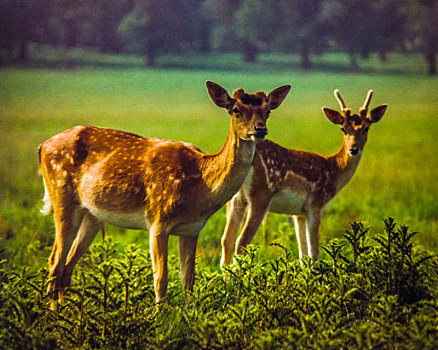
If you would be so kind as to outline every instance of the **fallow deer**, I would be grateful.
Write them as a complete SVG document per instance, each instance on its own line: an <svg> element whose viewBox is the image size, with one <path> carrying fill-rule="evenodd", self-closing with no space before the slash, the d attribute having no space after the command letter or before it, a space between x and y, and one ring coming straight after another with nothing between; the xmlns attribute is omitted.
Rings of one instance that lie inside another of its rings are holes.
<svg viewBox="0 0 438 350"><path fill-rule="evenodd" d="M340 126L344 135L342 146L336 154L326 157L313 153L285 148L269 140L257 144L253 165L242 187L227 205L227 221L222 240L222 253L221 266L229 265L231 261L236 234L246 213L246 218L240 235L237 240L235 250L237 255L251 242L265 216L268 211L293 216L299 249L300 258L310 255L313 261L318 260L319 248L318 235L322 212L326 204L349 182L356 170L362 155L370 125L379 121L385 113L387 106L383 105L375 108L368 114L368 108L372 95L372 90L369 91L363 106L359 110L359 114L352 114L351 109L347 108L338 91L333 91L341 107L342 114L329 108L323 108L324 115L333 123Z"/></svg>
<svg viewBox="0 0 438 350"><path fill-rule="evenodd" d="M289 84L278 88L267 95L263 92L248 94L242 89L235 90L232 99L225 89L215 83L207 81L207 90L214 103L227 110L232 119L226 143L217 154L206 154L192 144L145 137L122 131L90 126L78 126L61 133L44 142L40 147L40 168L43 175L45 190L43 213L48 214L53 208L56 233L56 238L49 261L51 280L48 291L53 299L62 299L65 288L69 286L75 265L90 245L103 223L134 229L148 229L150 233L150 251L152 260L156 301L162 299L166 292L168 280L168 235L179 235L179 252L182 286L190 291L194 285L195 267L195 257L198 235L209 217L226 203L239 189L247 175L254 157L256 143L262 141L267 133L266 122L270 112L280 106L290 89Z"/></svg>

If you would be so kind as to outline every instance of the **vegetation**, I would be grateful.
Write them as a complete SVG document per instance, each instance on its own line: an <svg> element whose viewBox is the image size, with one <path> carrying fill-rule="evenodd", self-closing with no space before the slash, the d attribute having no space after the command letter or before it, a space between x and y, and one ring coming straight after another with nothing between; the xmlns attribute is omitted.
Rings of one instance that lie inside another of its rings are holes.
<svg viewBox="0 0 438 350"><path fill-rule="evenodd" d="M296 55L262 54L256 63L245 63L236 54L167 56L157 57L154 68L143 69L142 58L136 56L98 55L94 50L74 49L65 51L50 47L30 49L34 65L27 68L8 67L0 70L0 261L0 348L188 348L430 348L436 347L437 331L437 249L438 209L436 200L438 159L436 142L438 103L435 97L438 86L436 78L417 76L426 67L420 56L389 54L383 66L374 54L367 62L359 61L368 74L348 74L349 56L340 54L324 54L313 62L318 71L299 71L300 57ZM230 90L241 87L248 91L270 90L284 83L292 83L291 94L268 121L269 137L284 146L313 151L327 155L335 152L341 144L341 132L326 121L321 112L321 106L338 108L332 92L337 87L350 107L357 108L370 87L374 90L373 105L389 104L387 115L371 131L361 164L351 182L329 205L322 223L320 241L324 247L319 264L300 266L294 232L282 215L271 215L253 241L254 246L227 271L228 284L219 268L220 240L225 224L223 208L210 219L200 235L197 253L197 278L194 294L184 295L181 289L176 239L170 241L170 280L168 297L158 309L154 302L147 233L106 227L106 238L98 237L74 274L73 284L64 303L52 311L45 291L48 283L47 261L54 238L53 217L41 217L42 180L38 174L38 145L51 136L77 124L90 124L126 130L148 136L192 142L207 152L217 152L224 143L228 130L227 115L212 104L204 86L206 79L216 81ZM392 217L420 233L415 233L387 218L382 230L383 217ZM348 221L354 224L345 231Z"/></svg>
<svg viewBox="0 0 438 350"><path fill-rule="evenodd" d="M299 53L302 69L311 69L315 57L325 52L344 52L349 55L351 71L359 70L358 56L366 58L376 51L383 62L389 52L408 52L423 53L429 74L436 75L436 68L438 3L434 0L305 0L191 0L181 1L163 0L159 2L151 0L99 0L91 2L81 1L25 0L4 0L0 5L0 64L7 64L12 62L29 63L29 44L60 46L67 48L82 47L92 47L103 53L124 51L143 55L146 65L153 65L160 55L172 53L209 53L213 51L228 51L241 53L245 61L254 62L262 53Z"/></svg>
<svg viewBox="0 0 438 350"><path fill-rule="evenodd" d="M0 312L0 347L13 349L90 348L204 349L347 348L434 349L438 333L438 259L415 247L412 242L413 234L404 226L397 227L392 219L385 219L385 232L374 237L375 245L371 245L367 230L361 223L353 223L342 239L329 242L324 248L329 257L313 266L308 259L301 266L282 245L277 244L277 258L260 263L260 254L252 248L236 259L234 267L225 272L228 282L224 282L223 273L201 270L194 293L184 295L179 284L177 268L173 267L168 297L159 305L155 307L149 256L134 246L130 246L119 255L110 239L95 246L81 262L63 305L57 303L54 310L50 310L45 292L48 279L47 269L43 268L38 273L30 273L27 268L13 273L4 268L0 270L1 285L0 300L3 306Z"/></svg>

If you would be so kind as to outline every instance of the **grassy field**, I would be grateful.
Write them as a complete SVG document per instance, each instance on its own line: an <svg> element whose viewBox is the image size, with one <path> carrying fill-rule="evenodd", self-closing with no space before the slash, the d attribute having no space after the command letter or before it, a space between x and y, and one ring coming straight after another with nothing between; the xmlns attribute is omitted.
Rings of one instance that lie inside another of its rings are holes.
<svg viewBox="0 0 438 350"><path fill-rule="evenodd" d="M217 152L224 143L229 126L227 114L212 103L205 89L205 80L217 81L230 91L239 87L252 92L259 90L269 91L285 83L293 84L292 91L280 109L274 112L268 123L270 138L285 146L317 152L326 155L333 153L339 148L342 137L339 129L327 121L320 110L324 106L339 108L332 91L337 87L350 107L359 108L369 88L375 90L372 105L386 103L390 106L383 120L372 127L362 161L353 179L327 207L321 230L321 242L340 236L349 221L362 221L373 230L379 228L381 218L391 216L421 233L416 238L426 247L437 251L438 206L436 198L438 191L438 164L436 135L438 131L436 116L438 112L438 79L429 77L408 75L351 74L345 73L264 70L247 72L233 71L166 69L89 69L55 70L38 68L32 69L11 69L0 70L1 116L0 137L1 141L0 162L5 165L0 171L1 204L0 229L2 233L2 246L13 247L13 259L18 263L33 263L36 256L46 257L53 238L53 226L50 218L41 217L38 212L43 190L38 170L37 151L38 145L51 136L75 125L89 124L122 129L148 136L192 142L207 152ZM199 259L217 266L220 254L219 243L225 221L223 209L209 221L200 236ZM265 240L278 241L290 247L295 247L295 237L284 216L271 215L266 222L266 240L259 233L253 243L263 245ZM139 231L117 230L113 232L123 243L136 242L147 247L147 234ZM43 248L45 253L36 253Z"/></svg>
<svg viewBox="0 0 438 350"><path fill-rule="evenodd" d="M5 68L0 70L0 213L0 260L5 259L6 269L0 268L0 301L12 300L0 318L4 330L11 326L10 315L17 314L14 328L23 341L16 348L32 339L33 344L47 344L46 328L59 327L53 336L66 347L84 344L85 331L97 343L88 343L88 347L112 347L103 341L112 321L117 331L122 290L114 296L113 311L104 311L103 324L94 326L76 318L75 299L54 318L46 309L47 301L43 291L47 282L47 271L41 269L38 275L26 276L25 269L36 272L47 263L54 237L53 216L44 217L39 213L43 192L42 179L38 172L38 145L48 138L75 125L88 124L121 129L147 136L191 142L207 152L217 152L225 141L229 125L228 115L212 103L205 88L205 80L213 80L230 91L241 87L250 92L269 91L288 82L293 90L279 109L273 112L268 122L269 138L284 146L312 151L327 155L336 152L342 141L341 131L325 119L321 111L322 106L339 108L332 91L338 88L349 106L356 110L362 103L369 88L375 90L371 106L387 103L389 107L383 119L372 127L361 163L353 179L327 207L320 233L320 242L329 248L321 252L323 262L318 271L300 270L295 236L284 215L269 215L263 233L259 231L253 242L260 250L239 262L241 274L230 284L224 285L219 271L220 241L225 223L225 213L223 208L211 218L201 233L198 246L196 294L187 301L189 308L185 311L178 278L177 239L171 238L170 304L159 317L147 305L153 300L150 264L147 257L138 258L134 264L140 286L125 308L125 319L130 306L144 311L131 317L135 330L123 329L131 336L139 331L137 321L144 327L145 341L154 338L156 348L177 348L182 344L189 348L197 341L195 348L215 348L207 341L227 335L219 343L240 349L255 341L259 348L268 348L271 341L284 344L326 348L329 339L338 339L331 346L360 347L362 336L368 341L366 347L379 346L379 336L385 337L386 345L396 344L399 330L403 330L403 336L427 347L431 344L438 328L429 321L436 319L436 305L430 309L424 305L424 317L410 323L415 312L403 307L406 290L419 288L417 299L431 298L426 288L434 288L436 267L425 269L412 281L402 273L407 261L391 265L382 242L368 240L378 248L360 261L337 264L330 262L340 257L327 253L337 248L335 238L342 238L351 221L363 221L371 238L385 229L381 218L390 217L420 233L413 237L416 251L422 247L438 253L438 162L437 151L438 79L417 74L423 65L418 57L390 56L390 62L380 69L378 62L372 60L363 68L366 73L350 74L341 68L349 64L332 55L316 62L320 70L305 72L294 69L294 61L282 56L262 57L259 63L252 65L235 62L233 57L224 56L222 61L203 62L198 56L194 60L203 68L195 68L191 59L162 58L155 69L143 69L137 59L109 57L106 65L68 67L72 62L57 67ZM144 252L148 252L148 233L107 227L107 233L123 258L98 253L113 246L93 244L93 252L75 275L73 295L79 295L81 287L87 300L90 323L101 311L99 302L91 298L97 280L82 280L88 275L104 273L108 266L122 266L135 258L124 249L133 242ZM326 303L306 308L301 320L291 319L285 334L276 322L301 310L301 303ZM377 263L393 277L366 270ZM324 310L337 317L333 322L310 310ZM421 263L411 268L425 253L421 253L406 270L416 273ZM397 283L393 286L381 285L382 296L372 289L391 280ZM223 327L226 317L235 321L236 329ZM246 311L260 320L244 324ZM266 288L253 294L250 288L262 288L256 283L264 279ZM316 288L299 294L298 290L308 283ZM335 333L325 334L325 322L334 326ZM312 298L333 293L333 301ZM294 296L287 300L279 290L287 290ZM355 294L359 288L362 292L359 305ZM268 245L272 242L279 242L285 249ZM266 306L263 297L276 299ZM68 323L63 317L73 317L76 323ZM338 297L352 304L337 304ZM405 291L396 281L407 282ZM251 299L245 299L242 290L247 290ZM364 294L375 301L368 304ZM350 253L345 253L344 261L349 261ZM387 317L381 325L377 324L382 317ZM140 277L144 262L145 276ZM394 321L401 328L391 328ZM65 339L69 331L73 338Z"/></svg>

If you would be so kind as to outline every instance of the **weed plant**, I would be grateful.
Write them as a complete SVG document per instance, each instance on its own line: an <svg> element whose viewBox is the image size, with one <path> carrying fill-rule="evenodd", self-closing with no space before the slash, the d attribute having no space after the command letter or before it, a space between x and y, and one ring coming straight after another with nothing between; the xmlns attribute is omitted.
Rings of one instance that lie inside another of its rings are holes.
<svg viewBox="0 0 438 350"><path fill-rule="evenodd" d="M330 240L323 248L328 258L313 265L309 259L301 261L294 260L287 248L276 243L272 244L282 252L273 259L262 259L258 250L250 246L245 255L236 257L233 266L223 272L210 272L199 266L194 293L184 293L181 289L177 259L172 256L168 296L158 305L154 304L150 256L131 244L122 253L110 239L92 246L90 251L80 262L63 304L55 302L53 310L47 295L48 271L44 267L35 274L25 268L11 270L4 265L0 272L0 349L75 349L277 349L281 348L326 349L435 349L438 344L438 259L413 243L415 234L405 226L397 226L392 218L384 219L385 228L383 232L370 237L368 229L361 223L353 222L341 239Z"/></svg>

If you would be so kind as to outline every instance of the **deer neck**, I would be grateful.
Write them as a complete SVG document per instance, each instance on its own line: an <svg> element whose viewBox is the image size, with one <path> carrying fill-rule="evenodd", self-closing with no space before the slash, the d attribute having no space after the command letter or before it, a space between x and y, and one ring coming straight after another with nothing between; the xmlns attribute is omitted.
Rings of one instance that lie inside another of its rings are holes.
<svg viewBox="0 0 438 350"><path fill-rule="evenodd" d="M226 142L222 149L218 153L211 155L206 155L202 160L201 166L204 182L210 190L212 196L211 201L224 204L227 201L238 191L245 179L251 167L255 152L255 142L243 140L236 135L231 127Z"/></svg>
<svg viewBox="0 0 438 350"><path fill-rule="evenodd" d="M336 187L337 191L341 190L351 179L355 172L361 159L362 154L357 155L352 157L348 152L348 148L344 142L341 147L337 153L330 157L332 161L334 161L336 165L337 171L337 176Z"/></svg>

